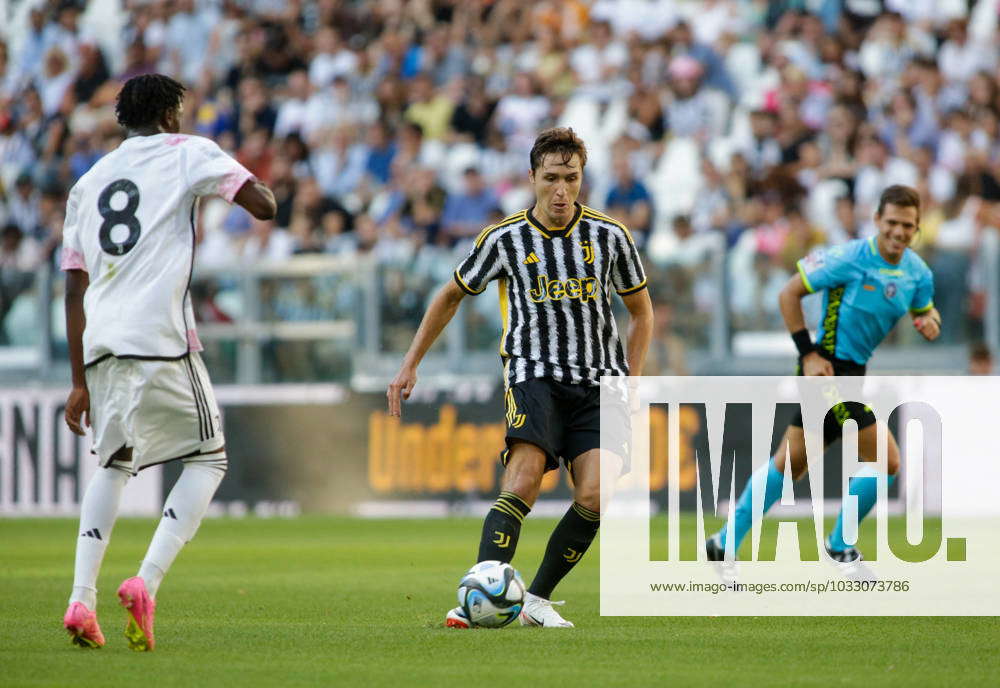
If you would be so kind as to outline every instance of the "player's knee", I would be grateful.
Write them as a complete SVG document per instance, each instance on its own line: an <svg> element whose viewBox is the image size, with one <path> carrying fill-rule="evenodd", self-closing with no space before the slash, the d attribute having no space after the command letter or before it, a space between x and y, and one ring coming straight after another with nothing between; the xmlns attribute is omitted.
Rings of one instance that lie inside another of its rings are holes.
<svg viewBox="0 0 1000 688"><path fill-rule="evenodd" d="M900 461L899 456L892 454L891 452L887 458L887 471L889 475L894 476L898 473L900 466Z"/></svg>
<svg viewBox="0 0 1000 688"><path fill-rule="evenodd" d="M190 467L218 474L220 480L226 474L228 467L227 455L224 450L211 454L200 455L182 460L186 468Z"/></svg>
<svg viewBox="0 0 1000 688"><path fill-rule="evenodd" d="M593 512L600 512L600 489L599 485L582 484L574 487L574 501L581 506Z"/></svg>

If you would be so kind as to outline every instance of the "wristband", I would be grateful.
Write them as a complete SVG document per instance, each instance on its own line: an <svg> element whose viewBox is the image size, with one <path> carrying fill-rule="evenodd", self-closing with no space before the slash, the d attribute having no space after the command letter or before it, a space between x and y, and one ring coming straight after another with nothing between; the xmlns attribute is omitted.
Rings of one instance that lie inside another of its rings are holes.
<svg viewBox="0 0 1000 688"><path fill-rule="evenodd" d="M791 334L792 339L800 355L804 357L806 355L814 351L815 349L808 330L804 328Z"/></svg>

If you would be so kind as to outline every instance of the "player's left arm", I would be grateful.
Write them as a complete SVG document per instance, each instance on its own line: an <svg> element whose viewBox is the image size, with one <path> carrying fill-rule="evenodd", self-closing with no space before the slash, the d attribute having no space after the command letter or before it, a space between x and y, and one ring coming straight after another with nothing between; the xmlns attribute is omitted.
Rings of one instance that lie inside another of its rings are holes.
<svg viewBox="0 0 1000 688"><path fill-rule="evenodd" d="M914 326L921 335L928 341L934 341L940 335L941 327L941 315L933 305L929 311L921 313L911 312L911 316Z"/></svg>
<svg viewBox="0 0 1000 688"><path fill-rule="evenodd" d="M622 299L630 315L628 328L627 361L630 376L641 376L652 333L653 316L646 276L637 250L630 233L622 226L622 230L617 236L617 255L612 264L611 279L615 289Z"/></svg>
<svg viewBox="0 0 1000 688"><path fill-rule="evenodd" d="M934 306L933 301L934 286L932 273L927 270L920 281L912 299L910 313L914 326L927 341L934 341L940 334L942 318L940 314Z"/></svg>
<svg viewBox="0 0 1000 688"><path fill-rule="evenodd" d="M234 203L238 204L259 220L269 220L275 217L277 208L275 198L270 188L256 179L247 179L233 198Z"/></svg>
<svg viewBox="0 0 1000 688"><path fill-rule="evenodd" d="M653 323L653 310L648 288L640 291L622 296L622 300L629 312L629 319L627 341L627 361L630 376L641 376L652 335Z"/></svg>

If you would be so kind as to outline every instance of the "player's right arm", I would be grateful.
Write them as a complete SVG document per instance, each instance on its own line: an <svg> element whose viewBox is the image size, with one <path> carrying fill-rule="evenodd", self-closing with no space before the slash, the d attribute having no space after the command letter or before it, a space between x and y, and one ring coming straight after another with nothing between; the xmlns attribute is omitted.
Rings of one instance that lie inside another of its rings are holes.
<svg viewBox="0 0 1000 688"><path fill-rule="evenodd" d="M475 241L467 257L454 272L454 279L445 284L436 294L423 318L399 371L388 388L387 395L390 415L399 417L401 413L401 401L408 399L417 379L416 370L421 360L456 312L465 294L475 295L484 292L490 280L499 276L503 269L499 241L502 231L495 225L485 229Z"/></svg>
<svg viewBox="0 0 1000 688"><path fill-rule="evenodd" d="M789 333L796 337L802 337L802 331L808 338L808 330L806 326L804 312L802 308L801 299L810 292L806 286L805 280L801 274L795 274L786 284L779 293L779 304L781 313ZM833 371L832 363L814 350L802 356L803 374L807 376L833 376Z"/></svg>
<svg viewBox="0 0 1000 688"><path fill-rule="evenodd" d="M465 294L456 281L449 281L437 292L423 318L406 355L399 371L389 386L387 393L390 416L401 416L401 400L407 400L417 380L416 370L421 360L456 312Z"/></svg>
<svg viewBox="0 0 1000 688"><path fill-rule="evenodd" d="M802 373L807 376L825 375L831 377L834 373L832 363L816 351L806 327L801 299L807 294L847 284L859 278L853 257L861 244L857 241L843 245L814 251L797 262L798 274L792 277L779 294L779 305L784 320L802 359Z"/></svg>
<svg viewBox="0 0 1000 688"><path fill-rule="evenodd" d="M90 412L89 392L86 384L83 338L86 322L84 306L84 297L89 284L89 274L78 230L80 187L75 185L70 191L67 201L63 230L62 252L60 268L66 273L65 290L65 310L67 339L72 379L72 388L66 404L64 416L68 427L77 435L84 435L85 431L81 419L90 426Z"/></svg>
<svg viewBox="0 0 1000 688"><path fill-rule="evenodd" d="M86 324L86 320L83 303L85 293L89 285L89 276L86 271L78 269L66 270L65 300L66 330L72 377L72 388L65 409L65 419L68 426L75 434L83 436L85 432L80 418L84 418L86 425L90 426L89 407L89 393L86 382L83 349L83 333Z"/></svg>

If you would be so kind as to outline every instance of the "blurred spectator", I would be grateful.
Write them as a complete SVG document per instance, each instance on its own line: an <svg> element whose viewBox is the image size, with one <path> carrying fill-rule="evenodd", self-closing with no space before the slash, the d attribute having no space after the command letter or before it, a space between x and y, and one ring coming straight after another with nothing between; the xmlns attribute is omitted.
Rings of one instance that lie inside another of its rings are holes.
<svg viewBox="0 0 1000 688"><path fill-rule="evenodd" d="M614 160L615 181L608 193L605 203L605 211L611 216L619 220L631 230L638 246L642 247L652 226L653 211L651 195L644 184L634 177L630 163L626 157L619 155Z"/></svg>
<svg viewBox="0 0 1000 688"><path fill-rule="evenodd" d="M944 204L944 219L937 231L934 256L930 264L934 272L935 282L935 303L942 316L948 318L951 325L942 329L941 341L952 342L959 341L963 333L968 304L967 289L973 250L979 235L980 223L984 209L982 199L974 195L974 180L965 174L958 181L955 196Z"/></svg>
<svg viewBox="0 0 1000 688"><path fill-rule="evenodd" d="M679 336L675 330L675 306L669 301L659 299L654 304L654 328L649 349L645 363L644 374L658 376L685 376L690 374L686 361L686 346L683 338Z"/></svg>
<svg viewBox="0 0 1000 688"><path fill-rule="evenodd" d="M305 124L308 104L311 93L310 82L306 72L301 69L290 73L287 84L287 96L278 110L274 130L275 136L282 138L292 133L301 133Z"/></svg>
<svg viewBox="0 0 1000 688"><path fill-rule="evenodd" d="M966 21L962 19L955 19L948 23L946 34L948 39L941 45L938 57L938 62L943 76L950 81L961 82L968 82L978 70L994 70L997 60L997 49L994 42L982 43L969 40Z"/></svg>
<svg viewBox="0 0 1000 688"><path fill-rule="evenodd" d="M377 185L384 185L389 181L392 167L392 163L397 151L396 143L392 139L387 125L381 121L376 121L369 127L366 142L366 150L365 171Z"/></svg>
<svg viewBox="0 0 1000 688"><path fill-rule="evenodd" d="M10 336L4 325L7 316L19 296L31 288L38 261L37 245L31 238L26 236L17 224L6 224L0 232L0 344L9 344Z"/></svg>
<svg viewBox="0 0 1000 688"><path fill-rule="evenodd" d="M353 128L345 124L324 133L316 142L310 164L316 179L325 194L333 197L342 198L354 192L362 180L365 172L368 159L367 152L363 144L354 142Z"/></svg>
<svg viewBox="0 0 1000 688"><path fill-rule="evenodd" d="M450 125L456 140L475 143L482 147L486 142L488 126L497 104L496 100L490 98L486 93L484 80L478 76L472 76L465 80L465 87L462 100L455 108L452 114Z"/></svg>
<svg viewBox="0 0 1000 688"><path fill-rule="evenodd" d="M39 206L41 195L29 174L25 172L18 176L12 193L7 200L9 221L19 229L22 234L34 234L40 219Z"/></svg>
<svg viewBox="0 0 1000 688"><path fill-rule="evenodd" d="M670 81L673 97L667 108L666 117L667 128L677 137L694 137L700 142L705 143L716 133L714 125L716 117L708 92L702 85L703 68L700 62L691 56L684 55L672 59L669 67Z"/></svg>
<svg viewBox="0 0 1000 688"><path fill-rule="evenodd" d="M487 187L479 170L474 167L468 167L463 174L463 190L457 193L449 194L445 203L441 219L441 228L447 240L451 243L476 236L485 227L502 218L494 192Z"/></svg>
<svg viewBox="0 0 1000 688"><path fill-rule="evenodd" d="M506 137L508 147L513 151L525 154L529 152L538 131L543 122L549 115L551 105L545 97L537 93L531 75L524 73L515 76L512 92L505 95L499 100L495 116L497 126Z"/></svg>
<svg viewBox="0 0 1000 688"><path fill-rule="evenodd" d="M970 345L968 371L969 375L985 376L994 374L994 360L992 352L988 346L984 342L978 341Z"/></svg>
<svg viewBox="0 0 1000 688"><path fill-rule="evenodd" d="M427 74L419 74L411 80L409 90L409 104L404 113L406 119L419 125L426 139L442 139L447 132L454 108L454 104L448 96L441 92L435 93L433 81Z"/></svg>
<svg viewBox="0 0 1000 688"><path fill-rule="evenodd" d="M937 267L946 337L978 331L962 318L981 315L985 270L982 238L1000 217L992 206L1000 197L1000 111L997 26L991 3L867 2L612 0L549 2L336 2L132 1L105 4L117 28L93 36L80 3L38 2L0 44L0 222L14 223L42 256L57 242L65 191L123 137L114 119L114 97L122 80L151 70L169 73L189 86L183 127L216 140L274 187L280 209L273 229L206 201L197 259L204 264L314 252L367 256L405 271L396 286L405 318L419 312L445 267L458 259L452 244L531 202L526 156L540 128L563 123L580 131L591 155L581 200L625 221L649 259L652 292L669 291L679 337L701 337L694 323L720 299L695 273L724 235L736 327L780 327L772 288L788 277L793 257L820 241L834 243L870 235L877 196L891 182L916 186L922 195L921 231L915 248ZM324 297L321 286L269 292L287 314L311 312Z"/></svg>
<svg viewBox="0 0 1000 688"><path fill-rule="evenodd" d="M358 57L354 52L344 46L338 32L330 27L325 27L317 31L315 39L316 43L316 52L309 64L308 75L309 80L314 87L321 89L330 85L336 77L346 78L353 74L358 65Z"/></svg>

